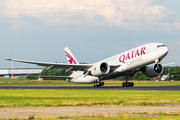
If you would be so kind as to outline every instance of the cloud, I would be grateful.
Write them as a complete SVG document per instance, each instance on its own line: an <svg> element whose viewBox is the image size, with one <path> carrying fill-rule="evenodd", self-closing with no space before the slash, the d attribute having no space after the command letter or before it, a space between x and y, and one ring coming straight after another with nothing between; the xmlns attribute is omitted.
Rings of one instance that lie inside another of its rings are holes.
<svg viewBox="0 0 180 120"><path fill-rule="evenodd" d="M162 0L158 0L156 3L154 0L37 0L3 0L0 4L1 16L0 18L10 22L17 20L21 21L24 16L32 17L43 22L46 25L69 24L91 25L108 26L115 26L126 29L141 29L145 27L151 28L152 25L161 27L165 27L169 30L174 26L176 27L173 28L180 29L174 25L180 23L171 23L161 22L161 20L168 19L170 15L175 14L175 12L169 11L163 6L161 5L163 2ZM18 25L14 25L18 29L19 21Z"/></svg>

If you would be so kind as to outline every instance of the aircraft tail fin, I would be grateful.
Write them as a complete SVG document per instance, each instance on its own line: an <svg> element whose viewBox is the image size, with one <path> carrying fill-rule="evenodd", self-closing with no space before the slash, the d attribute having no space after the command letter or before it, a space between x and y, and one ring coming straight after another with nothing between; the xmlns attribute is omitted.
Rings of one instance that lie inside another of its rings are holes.
<svg viewBox="0 0 180 120"><path fill-rule="evenodd" d="M78 62L72 53L67 46L66 48L64 48L67 60L69 64L80 64ZM72 74L76 73L76 71L71 71L71 75Z"/></svg>
<svg viewBox="0 0 180 120"><path fill-rule="evenodd" d="M66 48L64 48L67 59L67 60L69 64L80 64L78 62L72 53L67 46Z"/></svg>

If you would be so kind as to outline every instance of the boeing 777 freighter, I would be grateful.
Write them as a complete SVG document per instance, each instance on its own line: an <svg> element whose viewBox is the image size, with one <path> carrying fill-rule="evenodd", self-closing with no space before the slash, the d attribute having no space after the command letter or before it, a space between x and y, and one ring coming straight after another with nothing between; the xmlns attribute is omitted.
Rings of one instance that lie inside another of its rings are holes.
<svg viewBox="0 0 180 120"><path fill-rule="evenodd" d="M134 86L134 82L129 82L129 80L137 71L141 71L145 73L146 76L150 77L154 77L160 75L163 71L163 67L161 64L162 59L167 55L169 50L168 49L165 44L159 43L150 43L143 45L124 52L93 64L79 64L78 62L71 52L66 46L65 51L68 63L57 63L39 62L22 60L10 59L6 59L4 60L8 60L20 62L34 64L41 66L48 67L48 69L53 68L65 69L67 71L71 71L71 75L69 76L39 76L42 78L48 77L51 78L66 78L67 82L93 84L93 87L99 87L104 85L103 79L104 80L106 80L115 78L121 76L126 76L126 82L123 82L122 85L124 87Z"/></svg>

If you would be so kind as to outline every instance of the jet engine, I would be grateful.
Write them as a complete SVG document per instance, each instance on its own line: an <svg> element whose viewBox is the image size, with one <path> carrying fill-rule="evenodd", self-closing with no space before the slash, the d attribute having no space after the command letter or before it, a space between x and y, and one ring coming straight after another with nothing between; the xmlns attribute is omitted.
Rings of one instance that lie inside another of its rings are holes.
<svg viewBox="0 0 180 120"><path fill-rule="evenodd" d="M101 62L103 63L98 63L94 64L92 68L91 69L91 74L94 76L99 76L109 73L110 69L110 66L105 62Z"/></svg>
<svg viewBox="0 0 180 120"><path fill-rule="evenodd" d="M147 66L147 68L145 70L145 75L148 77L155 77L163 73L163 66L160 64L151 64L153 65Z"/></svg>

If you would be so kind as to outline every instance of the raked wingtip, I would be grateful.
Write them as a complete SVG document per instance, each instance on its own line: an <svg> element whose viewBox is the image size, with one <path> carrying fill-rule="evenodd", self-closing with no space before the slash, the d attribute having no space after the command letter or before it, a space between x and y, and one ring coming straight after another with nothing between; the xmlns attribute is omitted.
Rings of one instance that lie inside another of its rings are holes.
<svg viewBox="0 0 180 120"><path fill-rule="evenodd" d="M6 60L10 60L11 61L13 59L3 59Z"/></svg>

